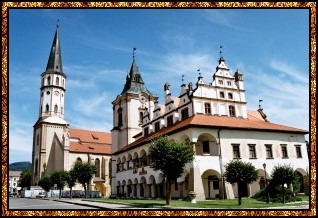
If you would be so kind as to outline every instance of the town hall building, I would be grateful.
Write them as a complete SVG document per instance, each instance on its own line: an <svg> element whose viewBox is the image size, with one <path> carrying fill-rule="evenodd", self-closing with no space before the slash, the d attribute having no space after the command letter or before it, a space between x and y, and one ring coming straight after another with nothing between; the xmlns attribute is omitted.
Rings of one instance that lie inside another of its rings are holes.
<svg viewBox="0 0 318 218"><path fill-rule="evenodd" d="M161 135L166 135L175 140L185 140L191 143L195 152L194 160L186 165L183 175L175 181L172 187L172 198L186 198L189 191L195 191L197 200L221 198L232 198L237 197L238 190L236 185L227 183L224 177L225 166L229 161L237 159L247 162L251 162L257 169L258 177L257 181L244 187L242 191L243 196L252 196L265 186L265 178L270 179L273 167L279 164L290 164L297 172L301 179L301 192L309 195L309 178L308 173L309 165L305 137L309 131L270 122L262 108L255 110L248 110L245 95L243 73L237 70L233 74L227 65L222 54L209 78L205 79L199 73L197 81L181 84L180 92L176 96L171 93L169 82L162 84L165 98L161 104L156 96L147 88L137 65L134 48L132 63L121 93L114 97L114 101L109 103L113 108L113 126L111 133L88 130L73 129L64 118L64 102L67 77L63 70L59 34L59 29L57 26L46 69L41 75L39 116L34 126L32 161L32 184L37 185L39 180L45 176L49 176L55 170L70 170L75 161L88 161L96 165L98 169L90 185L90 190L99 190L102 196L141 198L163 198L165 194L165 179L163 174L149 167L151 161L148 156L148 147L152 139Z"/></svg>

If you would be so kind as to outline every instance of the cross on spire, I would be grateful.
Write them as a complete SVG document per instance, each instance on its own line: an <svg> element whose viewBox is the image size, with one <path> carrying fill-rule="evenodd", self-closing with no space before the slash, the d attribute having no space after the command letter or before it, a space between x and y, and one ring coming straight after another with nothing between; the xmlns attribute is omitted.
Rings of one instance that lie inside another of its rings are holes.
<svg viewBox="0 0 318 218"><path fill-rule="evenodd" d="M136 48L134 46L133 51L133 60L135 57L135 52Z"/></svg>
<svg viewBox="0 0 318 218"><path fill-rule="evenodd" d="M221 50L223 47L224 46L220 45L220 57L222 57L222 50Z"/></svg>

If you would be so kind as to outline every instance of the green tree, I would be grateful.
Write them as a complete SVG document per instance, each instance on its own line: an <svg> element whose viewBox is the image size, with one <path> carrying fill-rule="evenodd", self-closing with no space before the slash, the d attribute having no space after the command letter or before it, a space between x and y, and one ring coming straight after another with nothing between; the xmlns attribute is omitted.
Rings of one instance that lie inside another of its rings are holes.
<svg viewBox="0 0 318 218"><path fill-rule="evenodd" d="M20 174L20 178L18 182L18 186L22 188L25 188L26 187L29 191L31 184L32 171L30 169L27 169L23 170Z"/></svg>
<svg viewBox="0 0 318 218"><path fill-rule="evenodd" d="M51 188L52 184L51 186L51 181L49 177L48 176L44 176L46 177L41 178L38 183L39 186L46 191L46 195L47 197L47 192L49 192Z"/></svg>
<svg viewBox="0 0 318 218"><path fill-rule="evenodd" d="M66 171L62 170L57 170L59 171L54 171L50 176L51 185L56 185L56 186L59 190L59 198L61 198L61 193L64 188L64 186L65 186L68 175L68 173Z"/></svg>
<svg viewBox="0 0 318 218"><path fill-rule="evenodd" d="M75 185L77 180L77 176L75 171L73 168L67 173L67 177L66 182L68 186L70 189L70 199L72 199L72 189Z"/></svg>
<svg viewBox="0 0 318 218"><path fill-rule="evenodd" d="M282 193L283 199L282 197L282 202L285 203L285 190L284 185L287 184L287 185L292 184L296 179L297 181L298 177L296 174L296 172L290 165L284 164L285 165L280 165L274 166L272 173L272 177L271 181L275 186L280 185L282 189Z"/></svg>
<svg viewBox="0 0 318 218"><path fill-rule="evenodd" d="M186 163L193 161L194 157L194 153L193 148L191 144L185 141L178 141L171 139L167 136L160 136L153 139L149 147L149 156L151 160L150 167L156 171L160 170L163 174L166 179L166 204L170 206L171 196L171 184L173 180L175 180L181 176L184 170Z"/></svg>
<svg viewBox="0 0 318 218"><path fill-rule="evenodd" d="M258 174L255 167L250 163L246 163L239 160L233 160L231 161L225 165L225 173L226 181L232 184L237 182L238 194L238 204L241 205L242 203L242 188L243 186L251 183L257 180Z"/></svg>
<svg viewBox="0 0 318 218"><path fill-rule="evenodd" d="M76 161L73 168L77 177L77 181L84 187L85 197L86 199L87 197L87 189L91 179L93 178L93 176L97 171L96 166L88 162L86 162Z"/></svg>

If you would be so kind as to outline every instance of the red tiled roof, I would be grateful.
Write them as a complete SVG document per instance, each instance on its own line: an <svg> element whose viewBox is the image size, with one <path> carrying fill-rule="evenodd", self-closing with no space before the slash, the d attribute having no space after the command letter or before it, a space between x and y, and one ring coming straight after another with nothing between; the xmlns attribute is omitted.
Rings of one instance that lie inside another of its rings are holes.
<svg viewBox="0 0 318 218"><path fill-rule="evenodd" d="M290 127L261 120L256 116L256 118L250 114L247 119L234 117L220 116L201 114L196 114L186 119L178 122L173 125L169 127L166 127L145 137L141 138L134 142L113 153L116 154L137 147L149 142L149 141L158 136L167 134L168 135L181 130L192 127L207 127L240 130L268 131L271 132L285 132L294 133L307 134L308 131L296 128Z"/></svg>
<svg viewBox="0 0 318 218"><path fill-rule="evenodd" d="M70 137L72 139L77 139L77 141L75 142L71 140L70 143L70 152L83 153L107 154L111 154L112 150L111 149L111 133L95 131L87 130L73 129L69 129Z"/></svg>

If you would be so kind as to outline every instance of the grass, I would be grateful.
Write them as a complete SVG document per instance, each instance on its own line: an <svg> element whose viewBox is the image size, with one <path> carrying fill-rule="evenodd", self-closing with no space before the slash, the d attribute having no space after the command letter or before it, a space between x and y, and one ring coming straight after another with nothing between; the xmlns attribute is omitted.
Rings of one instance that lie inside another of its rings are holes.
<svg viewBox="0 0 318 218"><path fill-rule="evenodd" d="M118 204L122 204L131 205L135 207L148 208L202 208L225 209L254 209L270 207L276 207L290 205L290 204L276 203L270 203L270 204L250 198L242 198L242 205L238 205L238 199L231 199L221 200L217 199L215 200L197 201L196 205L189 201L179 200L171 200L170 206L166 206L166 201L163 199L158 200L150 199L151 200L143 199L118 199L101 198L97 199L84 199L87 201L93 201ZM296 206L300 205L309 204L305 202L293 202L292 205ZM309 201L309 197L304 195L303 201Z"/></svg>

